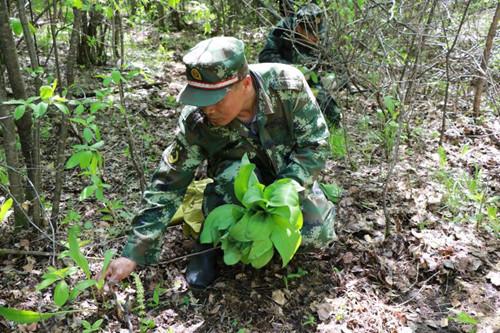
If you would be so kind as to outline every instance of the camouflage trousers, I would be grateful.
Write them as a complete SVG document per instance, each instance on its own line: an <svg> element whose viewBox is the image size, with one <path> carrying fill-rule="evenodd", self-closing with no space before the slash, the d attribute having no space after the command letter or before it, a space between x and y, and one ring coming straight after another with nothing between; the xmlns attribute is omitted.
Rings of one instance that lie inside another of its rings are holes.
<svg viewBox="0 0 500 333"><path fill-rule="evenodd" d="M327 199L317 182L315 182L310 188L301 193L301 206L304 222L301 232L303 237L302 244L320 248L327 246L337 239L334 227L336 209L333 203ZM206 216L215 208L226 203L240 204L236 198L234 191L234 180L240 166L240 162L236 161L228 164L206 187L203 194L203 201L202 205L203 215ZM257 168L255 172L261 182L268 184L273 181L269 176Z"/></svg>

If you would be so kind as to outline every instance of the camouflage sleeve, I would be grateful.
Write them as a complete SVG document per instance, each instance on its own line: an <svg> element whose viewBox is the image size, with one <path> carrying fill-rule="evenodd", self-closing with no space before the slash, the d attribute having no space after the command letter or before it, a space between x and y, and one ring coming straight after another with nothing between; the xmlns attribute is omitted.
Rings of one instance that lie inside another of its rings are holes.
<svg viewBox="0 0 500 333"><path fill-rule="evenodd" d="M153 264L158 261L163 241L164 232L174 214L181 204L187 188L193 178L195 170L204 158L200 147L187 142L184 127L181 122L180 130L174 142L163 153L161 162L153 174L152 181L143 195L143 205L141 210L132 222L132 229L122 255L131 259L141 265Z"/></svg>
<svg viewBox="0 0 500 333"><path fill-rule="evenodd" d="M311 185L316 177L324 167L327 158L329 154L329 147L328 143L329 133L325 120L311 90L303 78L303 89L295 93L297 97L289 101L293 104L291 108L292 122L295 144L295 148L289 157L290 163L279 173L278 178L283 178L288 177L296 180L300 183L305 186Z"/></svg>
<svg viewBox="0 0 500 333"><path fill-rule="evenodd" d="M283 34L284 30L285 32L286 26L285 21L282 20L268 35L264 49L260 53L258 59L260 63L269 62L290 64L290 62L283 58L281 54L280 55L280 50L283 46L283 40L282 42Z"/></svg>

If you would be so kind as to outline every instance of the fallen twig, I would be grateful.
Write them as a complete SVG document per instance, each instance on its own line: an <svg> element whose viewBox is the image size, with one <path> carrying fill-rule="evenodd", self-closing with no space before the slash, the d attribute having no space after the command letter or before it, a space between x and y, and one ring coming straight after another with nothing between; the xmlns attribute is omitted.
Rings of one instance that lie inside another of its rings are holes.
<svg viewBox="0 0 500 333"><path fill-rule="evenodd" d="M160 264L167 264L171 263L187 258L192 257L197 255L214 251L220 249L220 246L212 248L197 252L192 253L174 258L166 261L160 262Z"/></svg>

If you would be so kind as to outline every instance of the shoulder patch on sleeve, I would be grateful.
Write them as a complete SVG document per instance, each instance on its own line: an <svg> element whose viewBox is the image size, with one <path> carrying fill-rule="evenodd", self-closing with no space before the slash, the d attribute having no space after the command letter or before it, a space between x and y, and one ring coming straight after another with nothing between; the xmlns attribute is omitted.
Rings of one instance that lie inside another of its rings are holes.
<svg viewBox="0 0 500 333"><path fill-rule="evenodd" d="M298 79L279 79L275 81L270 85L276 90L302 90L303 88L303 81Z"/></svg>
<svg viewBox="0 0 500 333"><path fill-rule="evenodd" d="M179 156L180 150L178 145L174 142L163 151L162 158L165 164L167 164L170 168L175 169L174 164L179 160Z"/></svg>
<svg viewBox="0 0 500 333"><path fill-rule="evenodd" d="M276 72L276 75L274 79L271 83L272 87L277 90L302 90L304 87L304 77L302 73L296 68L292 66L288 65L281 64L275 68Z"/></svg>

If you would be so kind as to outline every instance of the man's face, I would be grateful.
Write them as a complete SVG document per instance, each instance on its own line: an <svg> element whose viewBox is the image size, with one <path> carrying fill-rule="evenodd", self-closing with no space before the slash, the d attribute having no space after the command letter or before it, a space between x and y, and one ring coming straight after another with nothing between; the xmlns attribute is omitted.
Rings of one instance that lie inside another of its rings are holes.
<svg viewBox="0 0 500 333"><path fill-rule="evenodd" d="M316 45L317 44L319 40L318 35L316 31L310 29L306 29L302 24L299 24L296 30L300 37L308 43L312 45Z"/></svg>
<svg viewBox="0 0 500 333"><path fill-rule="evenodd" d="M201 108L203 113L207 116L208 119L211 124L218 127L225 126L237 117L243 108L245 100L245 92L244 87L241 81L231 86L229 91L223 99L216 104L204 107Z"/></svg>

